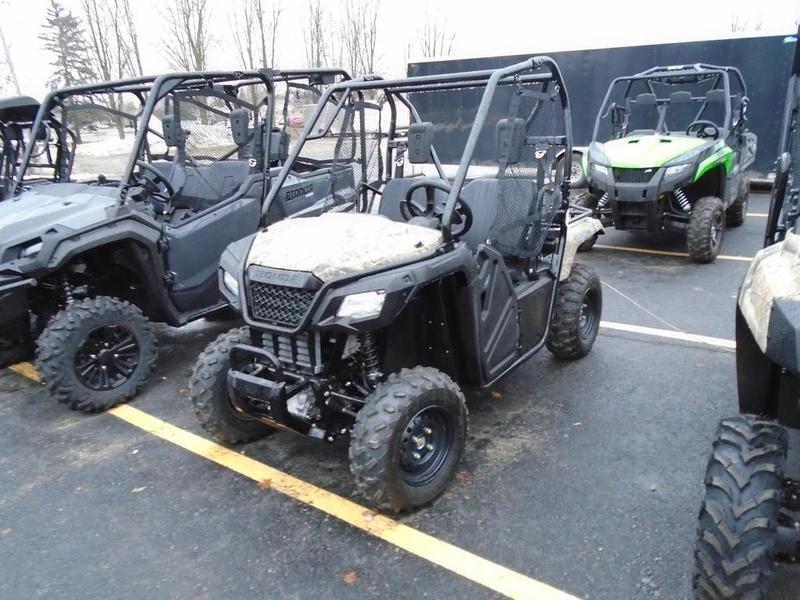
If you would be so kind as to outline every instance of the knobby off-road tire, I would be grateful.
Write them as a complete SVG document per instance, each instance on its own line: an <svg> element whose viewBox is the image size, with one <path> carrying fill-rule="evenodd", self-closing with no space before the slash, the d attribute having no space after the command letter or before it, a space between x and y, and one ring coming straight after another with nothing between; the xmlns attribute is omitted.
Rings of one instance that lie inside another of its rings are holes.
<svg viewBox="0 0 800 600"><path fill-rule="evenodd" d="M261 422L238 413L230 403L227 386L227 375L231 367L230 360L230 351L234 345L242 343L247 344L251 342L248 327L233 329L220 335L205 348L196 361L189 381L190 398L195 413L200 423L216 440L231 443L235 443L251 441L273 433L275 429Z"/></svg>
<svg viewBox="0 0 800 600"><path fill-rule="evenodd" d="M574 263L569 276L565 281L559 282L550 329L546 345L552 354L561 359L578 359L589 353L596 339L602 314L602 287L598 276L591 270L580 264Z"/></svg>
<svg viewBox="0 0 800 600"><path fill-rule="evenodd" d="M42 381L53 396L71 409L86 412L99 412L130 400L147 380L154 366L157 354L157 344L153 325L134 304L111 297L99 296L74 302L59 312L51 319L38 338L35 362Z"/></svg>
<svg viewBox="0 0 800 600"><path fill-rule="evenodd" d="M357 488L370 504L381 510L399 512L416 508L432 501L442 493L453 476L463 453L467 432L467 410L464 396L459 387L444 373L429 367L415 367L392 374L369 395L364 406L359 412L352 430L349 452L350 466Z"/></svg>
<svg viewBox="0 0 800 600"><path fill-rule="evenodd" d="M694 205L691 212L687 229L687 244L688 252L692 261L698 263L712 263L718 255L720 249L724 232L725 220L725 212L724 205L721 199L711 196L699 198Z"/></svg>
<svg viewBox="0 0 800 600"><path fill-rule="evenodd" d="M747 210L749 199L749 185L746 185L742 197L736 199L728 208L726 212L726 227L739 227L745 223Z"/></svg>
<svg viewBox="0 0 800 600"><path fill-rule="evenodd" d="M738 416L724 420L720 423L706 471L704 500L699 515L699 522L694 551L695 572L693 578L693 587L697 598L704 600L738 599L753 600L765 598L773 565L773 556L787 448L787 436L783 427L748 416Z"/></svg>

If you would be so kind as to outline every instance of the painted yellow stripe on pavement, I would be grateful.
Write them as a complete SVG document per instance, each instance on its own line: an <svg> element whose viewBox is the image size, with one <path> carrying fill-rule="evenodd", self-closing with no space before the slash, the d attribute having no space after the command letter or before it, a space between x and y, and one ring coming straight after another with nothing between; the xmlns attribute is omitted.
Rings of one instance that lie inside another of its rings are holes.
<svg viewBox="0 0 800 600"><path fill-rule="evenodd" d="M263 487L276 491L343 521L348 524L436 565L510 598L552 600L579 600L577 597L441 540L360 505L195 434L189 432L129 405L123 405L110 409L108 413L146 432L257 482ZM40 377L31 363L20 363L9 368L15 372L39 383Z"/></svg>
<svg viewBox="0 0 800 600"><path fill-rule="evenodd" d="M688 258L689 256L687 253L657 250L633 247L596 244L593 248L632 252L637 253ZM716 259L723 260L727 260L748 262L752 262L752 257L732 255L718 255Z"/></svg>
<svg viewBox="0 0 800 600"><path fill-rule="evenodd" d="M656 328L605 321L601 321L600 326L606 329L659 337L703 344L732 350L736 348L736 344L734 340L727 339Z"/></svg>
<svg viewBox="0 0 800 600"><path fill-rule="evenodd" d="M366 508L358 504L199 436L175 426L129 405L121 405L108 412L132 425L263 485L332 516L406 551L507 597L551 600L575 600L576 597L517 572L502 566Z"/></svg>

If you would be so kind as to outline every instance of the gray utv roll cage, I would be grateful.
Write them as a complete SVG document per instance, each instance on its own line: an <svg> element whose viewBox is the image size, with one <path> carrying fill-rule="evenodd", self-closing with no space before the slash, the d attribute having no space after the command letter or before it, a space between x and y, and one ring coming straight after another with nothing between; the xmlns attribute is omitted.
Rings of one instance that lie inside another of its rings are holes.
<svg viewBox="0 0 800 600"><path fill-rule="evenodd" d="M608 115L612 107L609 102L615 89L618 84L627 82L624 95L626 100L630 99L631 88L638 81L645 81L652 94L656 95L655 88L648 82L675 83L695 83L709 80L713 81L712 91L719 89L725 92L725 113L724 122L721 127L722 137L727 136L730 128L732 113L730 98L734 94L741 94L742 108L742 115L746 111L746 107L749 100L746 85L739 69L732 66L720 66L701 63L694 64L665 66L656 66L634 75L615 78L609 86L602 102L595 121L592 138L592 142L598 141L598 135L602 122ZM691 100L703 100L703 104L699 110L698 115L702 113L707 105L707 101L698 97ZM666 104L668 100L656 99L658 103ZM736 91L732 92L732 81L735 82Z"/></svg>
<svg viewBox="0 0 800 600"><path fill-rule="evenodd" d="M540 82L553 82L556 86L562 105L564 136L557 136L565 146L563 173L570 173L572 150L572 129L568 95L562 75L555 61L547 56L536 56L505 68L413 77L403 79L385 80L375 75L330 85L322 95L300 138L289 155L280 173L273 183L263 207L262 214L266 214L288 176L306 141L322 137L351 94L355 92L362 100L365 92L380 91L384 93L390 109L391 120L387 136L393 140L396 131L397 103L403 104L408 110L413 124L421 122L420 114L406 95L412 93L443 91L470 88L485 88L460 160L442 216L441 228L446 241L451 239L451 222L480 136L489 113L494 95L498 87ZM440 179L448 181L435 147L431 146L431 157ZM388 176L394 163L394 148L389 146L383 167ZM317 126L330 103L335 109L334 115L321 127ZM568 203L569 183L567 179L561 186L563 208ZM371 182L362 182L361 186L379 193ZM546 73L524 73L528 71L535 71L545 68Z"/></svg>
<svg viewBox="0 0 800 600"><path fill-rule="evenodd" d="M121 203L125 201L126 189L131 185L136 164L145 151L148 132L161 137L160 133L148 128L149 119L159 101L177 89L208 91L211 95L217 85L230 90L259 83L265 85L266 95L260 102L269 108L262 126L262 151L256 156L261 170L267 172L268 166L264 158L269 156L275 97L275 82L284 82L294 87L309 90L351 78L344 69L323 69L285 70L262 69L253 71L204 71L169 73L158 76L148 76L68 87L50 92L41 104L32 127L32 131L38 131L45 121L52 120L51 109L62 106L66 98L75 95L83 95L133 93L142 103L142 107L136 117L136 134L127 166L119 182ZM11 195L15 194L22 183L31 159L33 145L29 144L11 188ZM58 138L59 161L61 157L62 136L67 133L63 130ZM130 116L102 105L103 110L112 114L116 112L121 116ZM66 130L66 124L60 124L62 129ZM310 84L299 83L306 79Z"/></svg>

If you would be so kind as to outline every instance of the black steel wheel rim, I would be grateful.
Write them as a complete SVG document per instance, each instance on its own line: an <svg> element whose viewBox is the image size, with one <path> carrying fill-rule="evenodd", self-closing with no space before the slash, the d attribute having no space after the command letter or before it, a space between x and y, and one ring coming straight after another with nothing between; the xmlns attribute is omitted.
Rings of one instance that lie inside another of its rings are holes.
<svg viewBox="0 0 800 600"><path fill-rule="evenodd" d="M83 341L76 352L74 363L75 372L81 383L92 390L105 391L118 388L129 380L139 365L141 354L139 343L132 331L123 325L105 325L92 330Z"/></svg>
<svg viewBox="0 0 800 600"><path fill-rule="evenodd" d="M584 339L591 337L597 320L597 303L598 297L596 292L593 288L589 288L584 295L579 315L578 324L579 335Z"/></svg>
<svg viewBox="0 0 800 600"><path fill-rule="evenodd" d="M400 440L400 465L403 477L407 484L416 487L428 484L437 476L452 451L455 435L455 424L451 415L441 406L429 406L419 411L407 422Z"/></svg>
<svg viewBox="0 0 800 600"><path fill-rule="evenodd" d="M711 222L711 239L712 247L716 249L720 245L721 241L724 224L724 213L721 211L717 211L713 216Z"/></svg>

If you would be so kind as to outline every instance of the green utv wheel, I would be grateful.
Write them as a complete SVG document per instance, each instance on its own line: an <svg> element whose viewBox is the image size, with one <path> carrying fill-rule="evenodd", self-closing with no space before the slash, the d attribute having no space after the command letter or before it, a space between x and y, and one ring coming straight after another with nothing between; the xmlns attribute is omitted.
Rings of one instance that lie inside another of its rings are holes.
<svg viewBox="0 0 800 600"><path fill-rule="evenodd" d="M39 336L36 353L36 367L46 387L57 400L74 410L86 412L99 412L130 400L146 381L155 363L157 352L156 339L152 324L135 305L115 298L100 296L71 303L52 318Z"/></svg>
<svg viewBox="0 0 800 600"><path fill-rule="evenodd" d="M415 367L392 374L369 395L364 406L358 413L352 432L349 452L350 466L357 487L367 501L378 509L399 512L413 509L431 502L441 494L454 475L463 453L467 432L467 410L464 396L459 387L444 373L429 367Z"/></svg>
<svg viewBox="0 0 800 600"><path fill-rule="evenodd" d="M576 263L572 267L569 277L563 281L559 282L549 335L546 344L551 353L559 359L576 359L587 355L591 349L597 336L602 312L602 287L598 276L587 267Z"/></svg>
<svg viewBox="0 0 800 600"><path fill-rule="evenodd" d="M692 208L687 231L687 243L688 253L692 261L698 263L710 263L715 260L719 252L724 234L725 222L725 212L724 205L721 199L711 196L706 196L697 200Z"/></svg>
<svg viewBox="0 0 800 600"><path fill-rule="evenodd" d="M693 587L696 598L704 600L741 599L765 599L773 568L778 518L787 450L787 434L783 428L773 423L742 415L723 420L719 425L706 471L705 496L700 510L697 537L694 548L694 564Z"/></svg>
<svg viewBox="0 0 800 600"><path fill-rule="evenodd" d="M247 327L233 329L220 335L205 348L196 361L189 381L190 399L195 413L200 423L216 440L231 443L247 442L275 433L275 429L255 419L241 414L233 408L228 395L227 376L231 368L230 357L231 348L237 344L250 342L250 335Z"/></svg>
<svg viewBox="0 0 800 600"><path fill-rule="evenodd" d="M731 227L739 227L745 223L747 210L749 199L749 185L745 185L743 194L730 205L726 212L726 226Z"/></svg>

